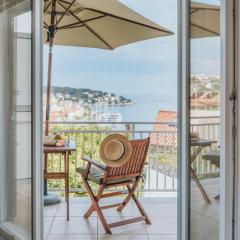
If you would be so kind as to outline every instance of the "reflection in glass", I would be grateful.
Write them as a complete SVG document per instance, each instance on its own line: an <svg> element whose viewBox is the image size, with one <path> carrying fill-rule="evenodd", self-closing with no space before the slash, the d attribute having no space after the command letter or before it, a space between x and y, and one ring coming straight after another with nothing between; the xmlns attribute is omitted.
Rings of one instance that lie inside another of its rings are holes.
<svg viewBox="0 0 240 240"><path fill-rule="evenodd" d="M219 181L220 177L219 173L220 163L219 151L220 129L220 36L220 1L208 0L200 3L193 1L191 3L191 35L191 86L190 90L191 124L190 128L191 134L191 165L190 169L191 177L191 201L190 205L191 213L191 235L190 239L196 239L217 240L219 228L219 206L220 202L219 189Z"/></svg>

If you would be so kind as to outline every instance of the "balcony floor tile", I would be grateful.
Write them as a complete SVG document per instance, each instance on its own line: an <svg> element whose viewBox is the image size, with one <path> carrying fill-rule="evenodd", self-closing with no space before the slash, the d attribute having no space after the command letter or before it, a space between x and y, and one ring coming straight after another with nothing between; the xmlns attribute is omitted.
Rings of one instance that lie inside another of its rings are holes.
<svg viewBox="0 0 240 240"><path fill-rule="evenodd" d="M147 213L149 217L177 217L177 204L143 204L144 208Z"/></svg>
<svg viewBox="0 0 240 240"><path fill-rule="evenodd" d="M78 240L82 239L91 240L119 240L159 240L176 240L177 228L177 203L169 199L169 201L160 199L159 203L154 197L154 201L148 198L144 198L140 199L145 210L149 216L152 222L150 226L142 222L135 223L119 227L112 228L113 235L109 235L105 233L100 220L95 213L87 220L83 218L83 215L91 205L89 198L71 198L70 203L70 221L66 221L66 204L64 198L60 204L53 206L45 207L44 211L45 215L45 239L50 240L60 239L58 240L67 239ZM193 237L201 239L209 240L206 236L202 236L203 232L208 236L212 236L214 240L217 236L213 235L217 231L218 223L218 208L219 202L211 198L212 204L207 206L202 199L192 202L192 218L193 224L192 229L194 233ZM104 215L109 223L128 219L132 217L140 216L139 211L132 200L120 214L115 208L103 210ZM124 200L121 198L114 198L112 199L104 199L101 201L101 205L114 203ZM198 225L204 225L204 231L199 232L194 230L198 229Z"/></svg>
<svg viewBox="0 0 240 240"><path fill-rule="evenodd" d="M193 202L191 205L191 210L196 213L201 214L203 216L210 217L214 217L219 215L220 205L218 200L212 199L211 200L211 204L206 203L204 200L196 202Z"/></svg>
<svg viewBox="0 0 240 240"><path fill-rule="evenodd" d="M55 217L54 221L50 230L50 234L93 234L97 234L97 217L92 217L87 220L82 217L71 217L69 221L68 220L67 222L65 217Z"/></svg>
<svg viewBox="0 0 240 240"><path fill-rule="evenodd" d="M219 228L218 221L212 218L204 217L200 218L202 219L192 222L191 227L192 225L191 232L192 236L197 235L195 236L201 235L203 236L204 234L204 239L209 240L218 240L218 236Z"/></svg>
<svg viewBox="0 0 240 240"><path fill-rule="evenodd" d="M98 238L98 236L93 234L74 234L64 235L54 234L50 234L47 239L48 240L97 240Z"/></svg>
<svg viewBox="0 0 240 240"><path fill-rule="evenodd" d="M47 235L48 235L54 220L54 217L44 217L44 234Z"/></svg>
<svg viewBox="0 0 240 240"><path fill-rule="evenodd" d="M177 234L177 218L175 217L151 217L151 219L152 225L149 225L145 224L144 226L146 230L147 234L151 235L158 234L166 235Z"/></svg>
<svg viewBox="0 0 240 240"><path fill-rule="evenodd" d="M78 203L70 203L69 210L70 217L82 217L90 206L92 204ZM60 205L56 214L56 217L66 217L67 214L66 209L66 203L64 202L63 201ZM96 216L96 215L95 211L92 215L92 216Z"/></svg>
<svg viewBox="0 0 240 240"><path fill-rule="evenodd" d="M50 206L45 206L44 209L44 216L47 217L55 217L56 214L60 205L61 204L58 204Z"/></svg>
<svg viewBox="0 0 240 240"><path fill-rule="evenodd" d="M124 234L124 237L121 233L119 234L114 233L113 235L102 234L98 235L98 240L148 240L148 236L146 235L130 235Z"/></svg>
<svg viewBox="0 0 240 240"><path fill-rule="evenodd" d="M148 239L151 240L177 240L177 235L148 235Z"/></svg>
<svg viewBox="0 0 240 240"><path fill-rule="evenodd" d="M130 235L146 235L146 230L145 232L144 224L141 222L138 222L118 227L114 228L111 229L111 230L113 234ZM106 217L106 219L108 223L112 223L118 221L126 220L130 218L125 216L123 217ZM102 224L98 218L98 233L102 234L105 233L104 229L102 225Z"/></svg>

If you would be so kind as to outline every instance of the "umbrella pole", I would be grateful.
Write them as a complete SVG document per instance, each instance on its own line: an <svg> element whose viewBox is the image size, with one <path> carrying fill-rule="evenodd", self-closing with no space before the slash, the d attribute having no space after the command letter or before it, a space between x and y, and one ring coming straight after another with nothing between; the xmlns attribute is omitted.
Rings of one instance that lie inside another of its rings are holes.
<svg viewBox="0 0 240 240"><path fill-rule="evenodd" d="M55 32L55 23L56 5L56 0L52 0L51 19L51 24L48 29L48 36L49 46L48 65L48 74L47 91L46 110L46 114L45 131L45 135L48 136L49 132L49 125L50 113L51 95L51 89L52 71L52 58L53 44Z"/></svg>
<svg viewBox="0 0 240 240"><path fill-rule="evenodd" d="M53 36L49 38L49 47L48 66L48 80L47 91L46 110L46 116L45 131L45 135L48 136L49 132L49 124L50 114L51 94L51 89L52 69L52 56L53 44L54 36ZM59 203L61 200L60 196L57 194L52 192L50 193L48 192L48 188L47 179L44 178L44 204L45 206L52 205ZM44 172L47 173L48 159L48 154L45 154L44 158L45 164L44 162L45 167Z"/></svg>
<svg viewBox="0 0 240 240"><path fill-rule="evenodd" d="M51 26L49 26L48 33L49 48L48 61L48 76L47 89L46 110L45 132L45 135L48 136L49 132L50 109L51 101L51 94L52 74L52 65L53 55L52 57L53 51L53 46L55 31L55 16L56 0L52 0L51 19ZM58 194L52 193L48 193L48 190L47 179L44 178L44 204L45 206L59 203L61 200ZM44 159L44 164L45 166L44 173L47 173L48 159L48 154L45 154Z"/></svg>
<svg viewBox="0 0 240 240"><path fill-rule="evenodd" d="M52 58L53 42L53 38L52 36L49 40L49 46L48 63L48 74L47 91L46 108L46 120L45 125L46 123L45 130L45 135L48 136L49 132L49 125L50 113L51 95L51 89L52 71Z"/></svg>
<svg viewBox="0 0 240 240"><path fill-rule="evenodd" d="M53 37L50 37L49 40L49 46L48 63L48 74L47 91L46 108L46 114L45 131L45 136L48 136L49 132L49 125L50 113L51 95L51 84L52 66L52 57L53 41ZM45 179L44 182L44 195L46 196L48 195L47 186L47 179ZM45 154L44 158L45 164L45 168L47 168L48 164L48 154ZM45 173L47 173L47 169L43 169Z"/></svg>

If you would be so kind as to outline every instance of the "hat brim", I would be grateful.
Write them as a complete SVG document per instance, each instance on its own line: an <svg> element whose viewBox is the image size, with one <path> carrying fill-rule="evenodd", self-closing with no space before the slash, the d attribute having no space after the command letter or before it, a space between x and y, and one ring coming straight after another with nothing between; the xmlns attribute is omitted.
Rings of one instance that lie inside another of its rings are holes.
<svg viewBox="0 0 240 240"><path fill-rule="evenodd" d="M100 149L100 156L102 160L107 166L112 167L120 167L129 161L131 157L132 153L132 146L130 142L127 138L127 137L121 134L110 134L105 138L101 144ZM104 148L107 143L113 140L117 140L121 142L123 144L124 148L124 152L122 156L119 160L111 160L107 158L104 152Z"/></svg>

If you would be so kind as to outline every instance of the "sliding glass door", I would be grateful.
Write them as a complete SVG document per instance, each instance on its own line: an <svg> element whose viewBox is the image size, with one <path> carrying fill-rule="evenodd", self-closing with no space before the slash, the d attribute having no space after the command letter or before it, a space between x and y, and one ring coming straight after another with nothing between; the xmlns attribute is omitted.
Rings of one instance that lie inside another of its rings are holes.
<svg viewBox="0 0 240 240"><path fill-rule="evenodd" d="M2 102L1 103L1 119L1 138L4 139L2 144L5 146L3 150L4 154L1 159L2 168L5 185L4 193L1 196L1 202L5 202L5 214L1 216L1 220L2 226L6 228L13 235L11 232L15 232L17 236L27 239L32 239L32 162L33 158L32 149L33 144L32 131L32 85L33 81L32 74L32 65L33 61L32 56L32 5L31 0L19 1L13 1L3 0L0 4L0 49L0 60L1 64L0 78Z"/></svg>
<svg viewBox="0 0 240 240"><path fill-rule="evenodd" d="M190 95L190 118L189 122L190 126L190 157L189 161L190 181L190 239L219 240L219 214L221 197L220 196L220 136L220 127L221 123L220 108L220 102L221 76L220 68L221 64L220 27L220 13L221 5L220 1L210 0L198 2L191 0L190 7Z"/></svg>
<svg viewBox="0 0 240 240"><path fill-rule="evenodd" d="M31 86L32 82L31 71L31 9L30 0L26 7L22 12L22 13L14 17L14 39L13 43L14 69L13 83L12 88L13 92L12 99L12 110L14 117L12 124L12 140L13 144L11 145L13 154L11 159L14 165L13 169L14 173L13 177L15 190L13 193L16 201L13 207L13 215L12 221L17 225L24 229L27 233L31 233L32 223L31 225L32 213L31 209L32 183L32 175L31 171L32 161L32 120L31 113L32 115Z"/></svg>
<svg viewBox="0 0 240 240"><path fill-rule="evenodd" d="M234 174L234 151L233 117L234 97L234 66L235 62L234 55L234 0L225 1L211 0L182 0L180 5L181 19L181 40L179 44L180 72L179 109L180 149L180 165L179 169L181 196L179 207L180 217L179 232L182 239L196 240L201 239L209 240L232 239L234 228L233 222Z"/></svg>

